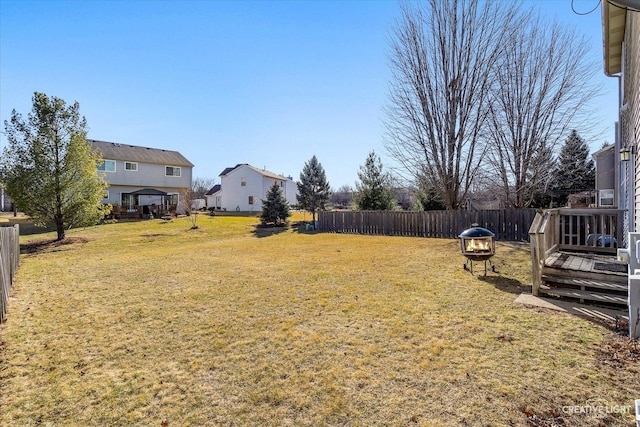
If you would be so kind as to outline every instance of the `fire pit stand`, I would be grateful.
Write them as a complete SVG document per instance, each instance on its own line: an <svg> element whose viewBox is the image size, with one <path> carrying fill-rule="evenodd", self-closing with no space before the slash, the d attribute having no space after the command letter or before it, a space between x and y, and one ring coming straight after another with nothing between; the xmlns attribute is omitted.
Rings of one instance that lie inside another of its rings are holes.
<svg viewBox="0 0 640 427"><path fill-rule="evenodd" d="M487 229L477 226L477 224L472 224L472 228L463 231L459 236L461 244L461 253L468 259L463 266L464 270L469 270L473 275L473 261L477 262L484 261L484 271L485 277L487 272L487 262L491 270L495 272L495 266L490 259L495 255L495 234Z"/></svg>

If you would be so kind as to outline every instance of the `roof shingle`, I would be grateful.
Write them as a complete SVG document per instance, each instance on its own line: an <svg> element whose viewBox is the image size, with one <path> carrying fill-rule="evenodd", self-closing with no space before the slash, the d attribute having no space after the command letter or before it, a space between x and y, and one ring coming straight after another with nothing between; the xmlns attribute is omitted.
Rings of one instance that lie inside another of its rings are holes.
<svg viewBox="0 0 640 427"><path fill-rule="evenodd" d="M181 154L176 151L145 147L94 140L88 138L88 141L94 149L99 150L104 159L113 160L131 161L136 162L174 166L193 167L194 165Z"/></svg>

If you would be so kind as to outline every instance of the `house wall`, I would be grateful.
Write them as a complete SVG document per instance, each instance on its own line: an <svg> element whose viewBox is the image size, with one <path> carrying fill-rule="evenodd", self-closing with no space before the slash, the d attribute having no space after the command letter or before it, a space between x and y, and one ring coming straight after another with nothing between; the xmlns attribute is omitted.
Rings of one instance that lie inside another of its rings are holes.
<svg viewBox="0 0 640 427"><path fill-rule="evenodd" d="M261 210L260 198L264 198L263 181L263 176L251 168L243 167L239 167L221 178L222 208L231 211L244 211L255 212ZM254 196L254 205L249 205L249 196ZM244 178L245 185L242 184Z"/></svg>
<svg viewBox="0 0 640 427"><path fill-rule="evenodd" d="M214 193L216 194L211 195L207 195L205 196L206 200L206 203L208 208L213 208L220 209L222 208L221 201L222 203L221 193L219 192Z"/></svg>
<svg viewBox="0 0 640 427"><path fill-rule="evenodd" d="M595 156L596 166L596 190L609 189L614 189L616 181L615 170L615 163L617 159L613 148L612 148L600 153L599 155Z"/></svg>
<svg viewBox="0 0 640 427"><path fill-rule="evenodd" d="M144 163L138 163L138 170L134 171L125 170L125 161L121 160L116 160L116 172L102 172L106 180L112 185L117 185L134 186L142 188L156 188L160 187L173 188L190 188L192 176L192 168L181 166L181 177L170 176L166 176L166 166L174 166L172 165L163 165Z"/></svg>
<svg viewBox="0 0 640 427"><path fill-rule="evenodd" d="M595 189L597 190L596 201L599 207L615 207L619 205L617 200L618 196L615 191L617 187L616 163L618 160L618 156L614 146L612 145L593 154L595 160L596 170Z"/></svg>
<svg viewBox="0 0 640 427"><path fill-rule="evenodd" d="M634 147L633 165L634 169L634 188L629 190L634 196L634 230L640 230L640 166L640 130L640 13L627 13L625 32L623 76L623 105L627 105L628 109L621 113L621 140L622 147L626 144Z"/></svg>
<svg viewBox="0 0 640 427"><path fill-rule="evenodd" d="M266 199L267 194L272 185L277 181L284 196L290 206L298 203L296 197L297 191L297 186L295 182L291 180L278 180L271 178L267 177L263 177L263 194L262 199Z"/></svg>
<svg viewBox="0 0 640 427"><path fill-rule="evenodd" d="M103 203L121 204L122 198L122 193L129 193L146 188L156 189L171 194L178 194L181 199L181 193L191 187L192 171L191 167L181 166L181 177L170 176L166 176L166 166L174 166L172 165L162 165L138 162L136 171L125 170L125 161L121 160L116 160L116 168L115 172L100 172L109 184L107 197L103 199ZM161 204L161 196L139 196L139 204L144 205Z"/></svg>
<svg viewBox="0 0 640 427"><path fill-rule="evenodd" d="M290 206L299 204L298 203L297 198L298 191L296 182L288 179L285 183L285 189L284 194Z"/></svg>

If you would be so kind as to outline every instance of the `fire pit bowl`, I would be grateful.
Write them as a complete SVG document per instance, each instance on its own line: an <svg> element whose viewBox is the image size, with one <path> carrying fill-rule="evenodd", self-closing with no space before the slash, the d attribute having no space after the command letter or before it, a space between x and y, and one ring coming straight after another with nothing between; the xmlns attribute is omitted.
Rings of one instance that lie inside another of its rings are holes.
<svg viewBox="0 0 640 427"><path fill-rule="evenodd" d="M487 271L487 262L488 260L492 271L495 271L495 266L490 260L495 254L495 234L486 229L473 224L472 228L463 231L459 236L461 244L461 252L467 259L463 267L473 273L473 262L485 261L485 276Z"/></svg>

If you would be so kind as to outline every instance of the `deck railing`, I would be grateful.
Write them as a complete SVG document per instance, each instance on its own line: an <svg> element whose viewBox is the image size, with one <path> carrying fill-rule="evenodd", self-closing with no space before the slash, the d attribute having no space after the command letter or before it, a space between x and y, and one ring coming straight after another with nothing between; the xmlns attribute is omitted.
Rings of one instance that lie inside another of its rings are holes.
<svg viewBox="0 0 640 427"><path fill-rule="evenodd" d="M539 288L542 283L542 270L546 258L554 252L559 250L580 251L609 254L615 254L619 243L623 243L623 215L624 211L611 209L579 209L561 208L541 211L538 212L529 230L532 261L533 284L532 291L533 295L538 295Z"/></svg>
<svg viewBox="0 0 640 427"><path fill-rule="evenodd" d="M136 205L127 207L123 207L118 205L113 205L110 216L118 219L121 218L140 218L147 219L152 217L155 218L159 218L176 211L176 205L171 205L167 206L161 205Z"/></svg>

